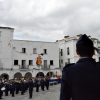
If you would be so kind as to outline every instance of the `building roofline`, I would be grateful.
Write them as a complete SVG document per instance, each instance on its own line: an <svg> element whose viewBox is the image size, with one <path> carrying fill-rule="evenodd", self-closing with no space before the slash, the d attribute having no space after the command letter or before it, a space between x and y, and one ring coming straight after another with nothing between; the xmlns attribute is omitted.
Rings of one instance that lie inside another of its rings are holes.
<svg viewBox="0 0 100 100"><path fill-rule="evenodd" d="M73 36L72 37L68 36L64 36L64 39L58 40L55 41L58 42L64 41L67 42L71 40L78 40L81 35L80 33L79 35ZM92 40L99 40L97 38L93 38L89 35L88 37Z"/></svg>
<svg viewBox="0 0 100 100"><path fill-rule="evenodd" d="M24 40L12 39L15 41L21 41L32 42L39 42L50 43L55 43L57 42L52 42L42 41L38 41L28 40Z"/></svg>
<svg viewBox="0 0 100 100"><path fill-rule="evenodd" d="M9 29L14 30L14 28L8 27L4 27L0 26L0 29Z"/></svg>

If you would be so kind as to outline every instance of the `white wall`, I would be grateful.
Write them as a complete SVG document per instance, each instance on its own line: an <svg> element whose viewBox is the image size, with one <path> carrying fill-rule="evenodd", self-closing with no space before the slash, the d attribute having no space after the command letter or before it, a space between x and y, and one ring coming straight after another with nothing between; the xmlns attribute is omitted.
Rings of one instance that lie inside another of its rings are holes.
<svg viewBox="0 0 100 100"><path fill-rule="evenodd" d="M11 29L7 29L3 28L0 27L0 67L2 67L4 69L10 69L12 66L12 50L13 36L13 31L15 30Z"/></svg>
<svg viewBox="0 0 100 100"><path fill-rule="evenodd" d="M66 60L70 59L70 63L76 63L79 59L78 55L76 53L76 44L78 37L69 37L64 39L63 39L59 41L58 40L59 48L59 49L63 49L63 56L60 56L59 58L60 60L63 59L63 68L65 66L65 62L69 62ZM98 52L95 51L95 55L93 55L93 57L98 63L100 55L96 53ZM100 47L100 43L97 43L97 40L93 40L94 46L96 47ZM71 54L67 55L67 47L69 47L70 53ZM66 42L65 43L65 41L66 41ZM60 52L59 51L59 53L60 53Z"/></svg>
<svg viewBox="0 0 100 100"><path fill-rule="evenodd" d="M0 75L4 73L9 75L9 78L13 78L14 74L18 72L20 72L22 75L23 76L28 72L30 72L34 78L39 71L43 72L45 76L49 71L52 71L54 74L54 71L58 71L59 70L55 68L59 68L59 48L57 43L53 42L34 41L20 40L13 40L13 31L15 31L11 28L3 27L1 28L0 26ZM44 65L44 60L47 60L47 64L48 68L50 64L50 60L53 60L53 64L54 65L50 66L50 69L46 70L40 69L40 71L36 64L36 59L38 55L39 54L43 53L43 49L47 49L47 54L44 54L42 57L42 65ZM20 68L22 64L22 60L26 60L26 67L28 67L29 66L29 69L20 69ZM33 48L37 48L37 54L33 54ZM30 65L29 64L29 60L33 60L33 65L28 66ZM26 48L26 53L22 53L22 48ZM14 60L18 60L18 65L14 65ZM2 68L3 66L3 70Z"/></svg>
<svg viewBox="0 0 100 100"><path fill-rule="evenodd" d="M51 66L51 70L53 68L59 68L59 51L58 44L56 43L46 42L42 42L28 41L20 41L20 40L18 41L14 40L13 45L14 43L13 47L17 48L15 49L13 49L13 60L17 60L18 60L18 62L19 64L17 65L21 65L21 61L24 60L26 60L26 64L28 67L29 63L29 60L33 60L33 66L34 66L33 68L37 68L36 63L36 59L38 55L39 54L43 53L43 49L47 49L47 54L43 54L45 55L41 56L42 58L42 62L43 64L43 60L47 60L47 64L49 67L50 63L50 60L53 60L54 64L55 65ZM37 54L33 54L33 48L37 48ZM26 48L26 53L22 53L22 48ZM13 65L14 65L14 61L13 61ZM16 67L15 65L14 67ZM32 66L30 67L32 68Z"/></svg>

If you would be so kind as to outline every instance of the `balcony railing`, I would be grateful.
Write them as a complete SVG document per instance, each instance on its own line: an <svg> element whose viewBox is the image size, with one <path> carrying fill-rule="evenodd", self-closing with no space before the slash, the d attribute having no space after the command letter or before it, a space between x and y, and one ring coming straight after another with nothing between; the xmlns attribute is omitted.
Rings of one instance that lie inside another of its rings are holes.
<svg viewBox="0 0 100 100"><path fill-rule="evenodd" d="M27 65L19 65L19 69L29 69L29 66Z"/></svg>
<svg viewBox="0 0 100 100"><path fill-rule="evenodd" d="M44 66L44 65L40 68L43 70L49 70L50 69L50 65Z"/></svg>

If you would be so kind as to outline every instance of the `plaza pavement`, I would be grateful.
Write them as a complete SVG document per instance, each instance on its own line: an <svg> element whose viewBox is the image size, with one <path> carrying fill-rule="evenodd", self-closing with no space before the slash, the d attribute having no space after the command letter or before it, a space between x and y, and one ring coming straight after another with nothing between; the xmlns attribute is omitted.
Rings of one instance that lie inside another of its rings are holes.
<svg viewBox="0 0 100 100"><path fill-rule="evenodd" d="M59 100L60 92L60 84L56 85L50 86L50 89L48 90L45 89L45 91L41 91L41 90L41 86L39 89L40 89L39 93L38 91L37 93L35 87L33 93L33 97L34 98L30 99L29 98L28 90L25 94L26 95L21 95L21 93L20 93L16 95L14 96L16 97L12 97L9 93L9 96L3 96L3 99L0 100Z"/></svg>

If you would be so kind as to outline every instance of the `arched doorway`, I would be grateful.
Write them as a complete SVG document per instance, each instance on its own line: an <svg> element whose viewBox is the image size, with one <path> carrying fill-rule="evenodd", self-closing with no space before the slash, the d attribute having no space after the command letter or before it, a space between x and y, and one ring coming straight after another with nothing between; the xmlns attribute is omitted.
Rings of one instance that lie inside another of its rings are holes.
<svg viewBox="0 0 100 100"><path fill-rule="evenodd" d="M44 73L42 72L38 72L40 73L37 73L36 77L42 76L43 77L44 77Z"/></svg>
<svg viewBox="0 0 100 100"><path fill-rule="evenodd" d="M24 77L27 78L32 78L32 74L29 72L27 72Z"/></svg>
<svg viewBox="0 0 100 100"><path fill-rule="evenodd" d="M54 73L52 72L48 72L46 76L51 76L49 77L54 76Z"/></svg>
<svg viewBox="0 0 100 100"><path fill-rule="evenodd" d="M22 78L22 74L19 72L18 72L14 74L14 78Z"/></svg>
<svg viewBox="0 0 100 100"><path fill-rule="evenodd" d="M1 78L8 79L9 79L9 75L5 73L3 73L2 75L1 73Z"/></svg>

